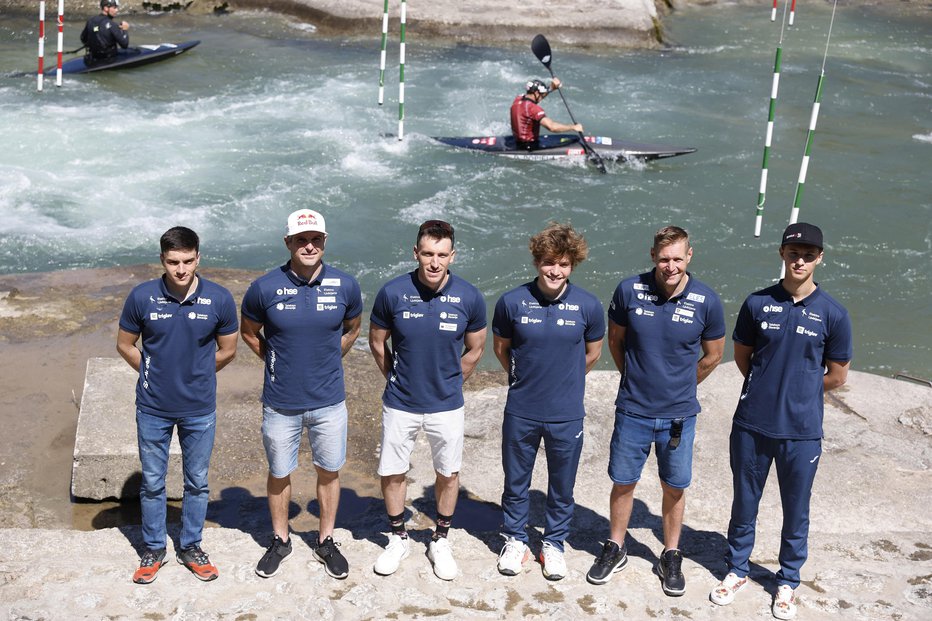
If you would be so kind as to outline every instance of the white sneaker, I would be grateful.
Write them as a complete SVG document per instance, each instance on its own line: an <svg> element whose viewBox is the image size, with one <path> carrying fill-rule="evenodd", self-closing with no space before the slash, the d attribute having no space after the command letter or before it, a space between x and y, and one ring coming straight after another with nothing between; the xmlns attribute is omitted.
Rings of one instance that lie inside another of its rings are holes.
<svg viewBox="0 0 932 621"><path fill-rule="evenodd" d="M532 558L532 554L528 546L523 542L513 537L508 537L505 544L500 553L497 566L499 572L504 575L513 576L517 575L522 572L524 564Z"/></svg>
<svg viewBox="0 0 932 621"><path fill-rule="evenodd" d="M394 534L389 534L389 542L383 552L381 553L373 567L374 572L380 575L390 575L397 571L401 561L409 556L410 552L408 538L399 536Z"/></svg>
<svg viewBox="0 0 932 621"><path fill-rule="evenodd" d="M540 561L543 567L543 574L546 579L555 581L564 578L567 572L567 568L565 562L563 552L550 543L545 541L542 546L540 557Z"/></svg>
<svg viewBox="0 0 932 621"><path fill-rule="evenodd" d="M435 575L439 578L445 580L452 580L456 577L458 570L457 565L453 557L451 545L446 537L441 537L436 540L431 541L428 547L428 557L432 564Z"/></svg>

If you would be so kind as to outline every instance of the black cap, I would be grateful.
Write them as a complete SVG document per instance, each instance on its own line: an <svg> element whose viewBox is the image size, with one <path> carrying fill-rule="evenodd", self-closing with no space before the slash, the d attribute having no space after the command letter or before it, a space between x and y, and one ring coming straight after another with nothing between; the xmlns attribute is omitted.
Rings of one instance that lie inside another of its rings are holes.
<svg viewBox="0 0 932 621"><path fill-rule="evenodd" d="M799 222L790 225L786 228L783 234L781 245L792 244L799 244L815 246L822 250L823 246L823 235L821 229L814 225L807 223Z"/></svg>

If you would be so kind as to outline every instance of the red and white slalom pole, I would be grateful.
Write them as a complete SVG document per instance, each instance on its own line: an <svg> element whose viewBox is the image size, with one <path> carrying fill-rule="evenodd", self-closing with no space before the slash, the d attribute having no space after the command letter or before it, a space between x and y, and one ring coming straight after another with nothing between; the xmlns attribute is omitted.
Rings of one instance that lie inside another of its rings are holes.
<svg viewBox="0 0 932 621"><path fill-rule="evenodd" d="M771 15L771 21L774 22L776 17L778 0L773 0L773 5Z"/></svg>
<svg viewBox="0 0 932 621"><path fill-rule="evenodd" d="M45 31L45 0L40 0L39 5L39 18L38 41L38 60L37 83L37 90L42 92L43 88L44 66L44 53Z"/></svg>
<svg viewBox="0 0 932 621"><path fill-rule="evenodd" d="M795 12L796 0L792 0L791 5L789 19L788 24L789 26L793 26L794 22Z"/></svg>
<svg viewBox="0 0 932 621"><path fill-rule="evenodd" d="M58 0L58 25L57 48L57 59L56 82L56 86L60 87L62 83L63 45L63 22L64 0Z"/></svg>

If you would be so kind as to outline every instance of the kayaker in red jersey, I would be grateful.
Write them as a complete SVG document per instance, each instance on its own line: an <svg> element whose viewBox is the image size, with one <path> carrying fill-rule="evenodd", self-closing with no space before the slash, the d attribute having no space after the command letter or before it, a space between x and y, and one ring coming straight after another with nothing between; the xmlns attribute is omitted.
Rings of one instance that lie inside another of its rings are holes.
<svg viewBox="0 0 932 621"><path fill-rule="evenodd" d="M561 83L559 79L554 77L549 87L542 81L538 79L529 80L526 84L526 93L516 97L511 107L510 114L512 131L518 147L529 150L537 149L541 125L552 133L574 132L583 132L583 126L578 123L571 125L559 123L547 117L545 112L539 104L551 91L560 88Z"/></svg>

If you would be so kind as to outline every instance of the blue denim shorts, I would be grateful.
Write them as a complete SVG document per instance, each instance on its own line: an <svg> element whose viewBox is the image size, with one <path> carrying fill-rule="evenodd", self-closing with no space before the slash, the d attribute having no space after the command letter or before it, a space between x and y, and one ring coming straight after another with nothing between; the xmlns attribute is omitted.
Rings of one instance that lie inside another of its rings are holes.
<svg viewBox="0 0 932 621"><path fill-rule="evenodd" d="M613 483L621 485L630 485L638 481L651 449L651 445L655 446L659 477L663 483L673 488L684 489L690 485L696 422L696 415L676 419L660 418L647 418L631 415L621 411L616 411L613 435L611 440L608 473ZM683 425L679 442L675 449L671 443L671 429L677 420Z"/></svg>
<svg viewBox="0 0 932 621"><path fill-rule="evenodd" d="M348 414L344 400L336 404L312 410L274 408L264 404L263 409L262 434L271 476L278 478L285 478L298 467L298 455L304 428L308 429L308 436L313 458L313 463L321 469L331 472L337 472L345 464L346 456L347 422Z"/></svg>

